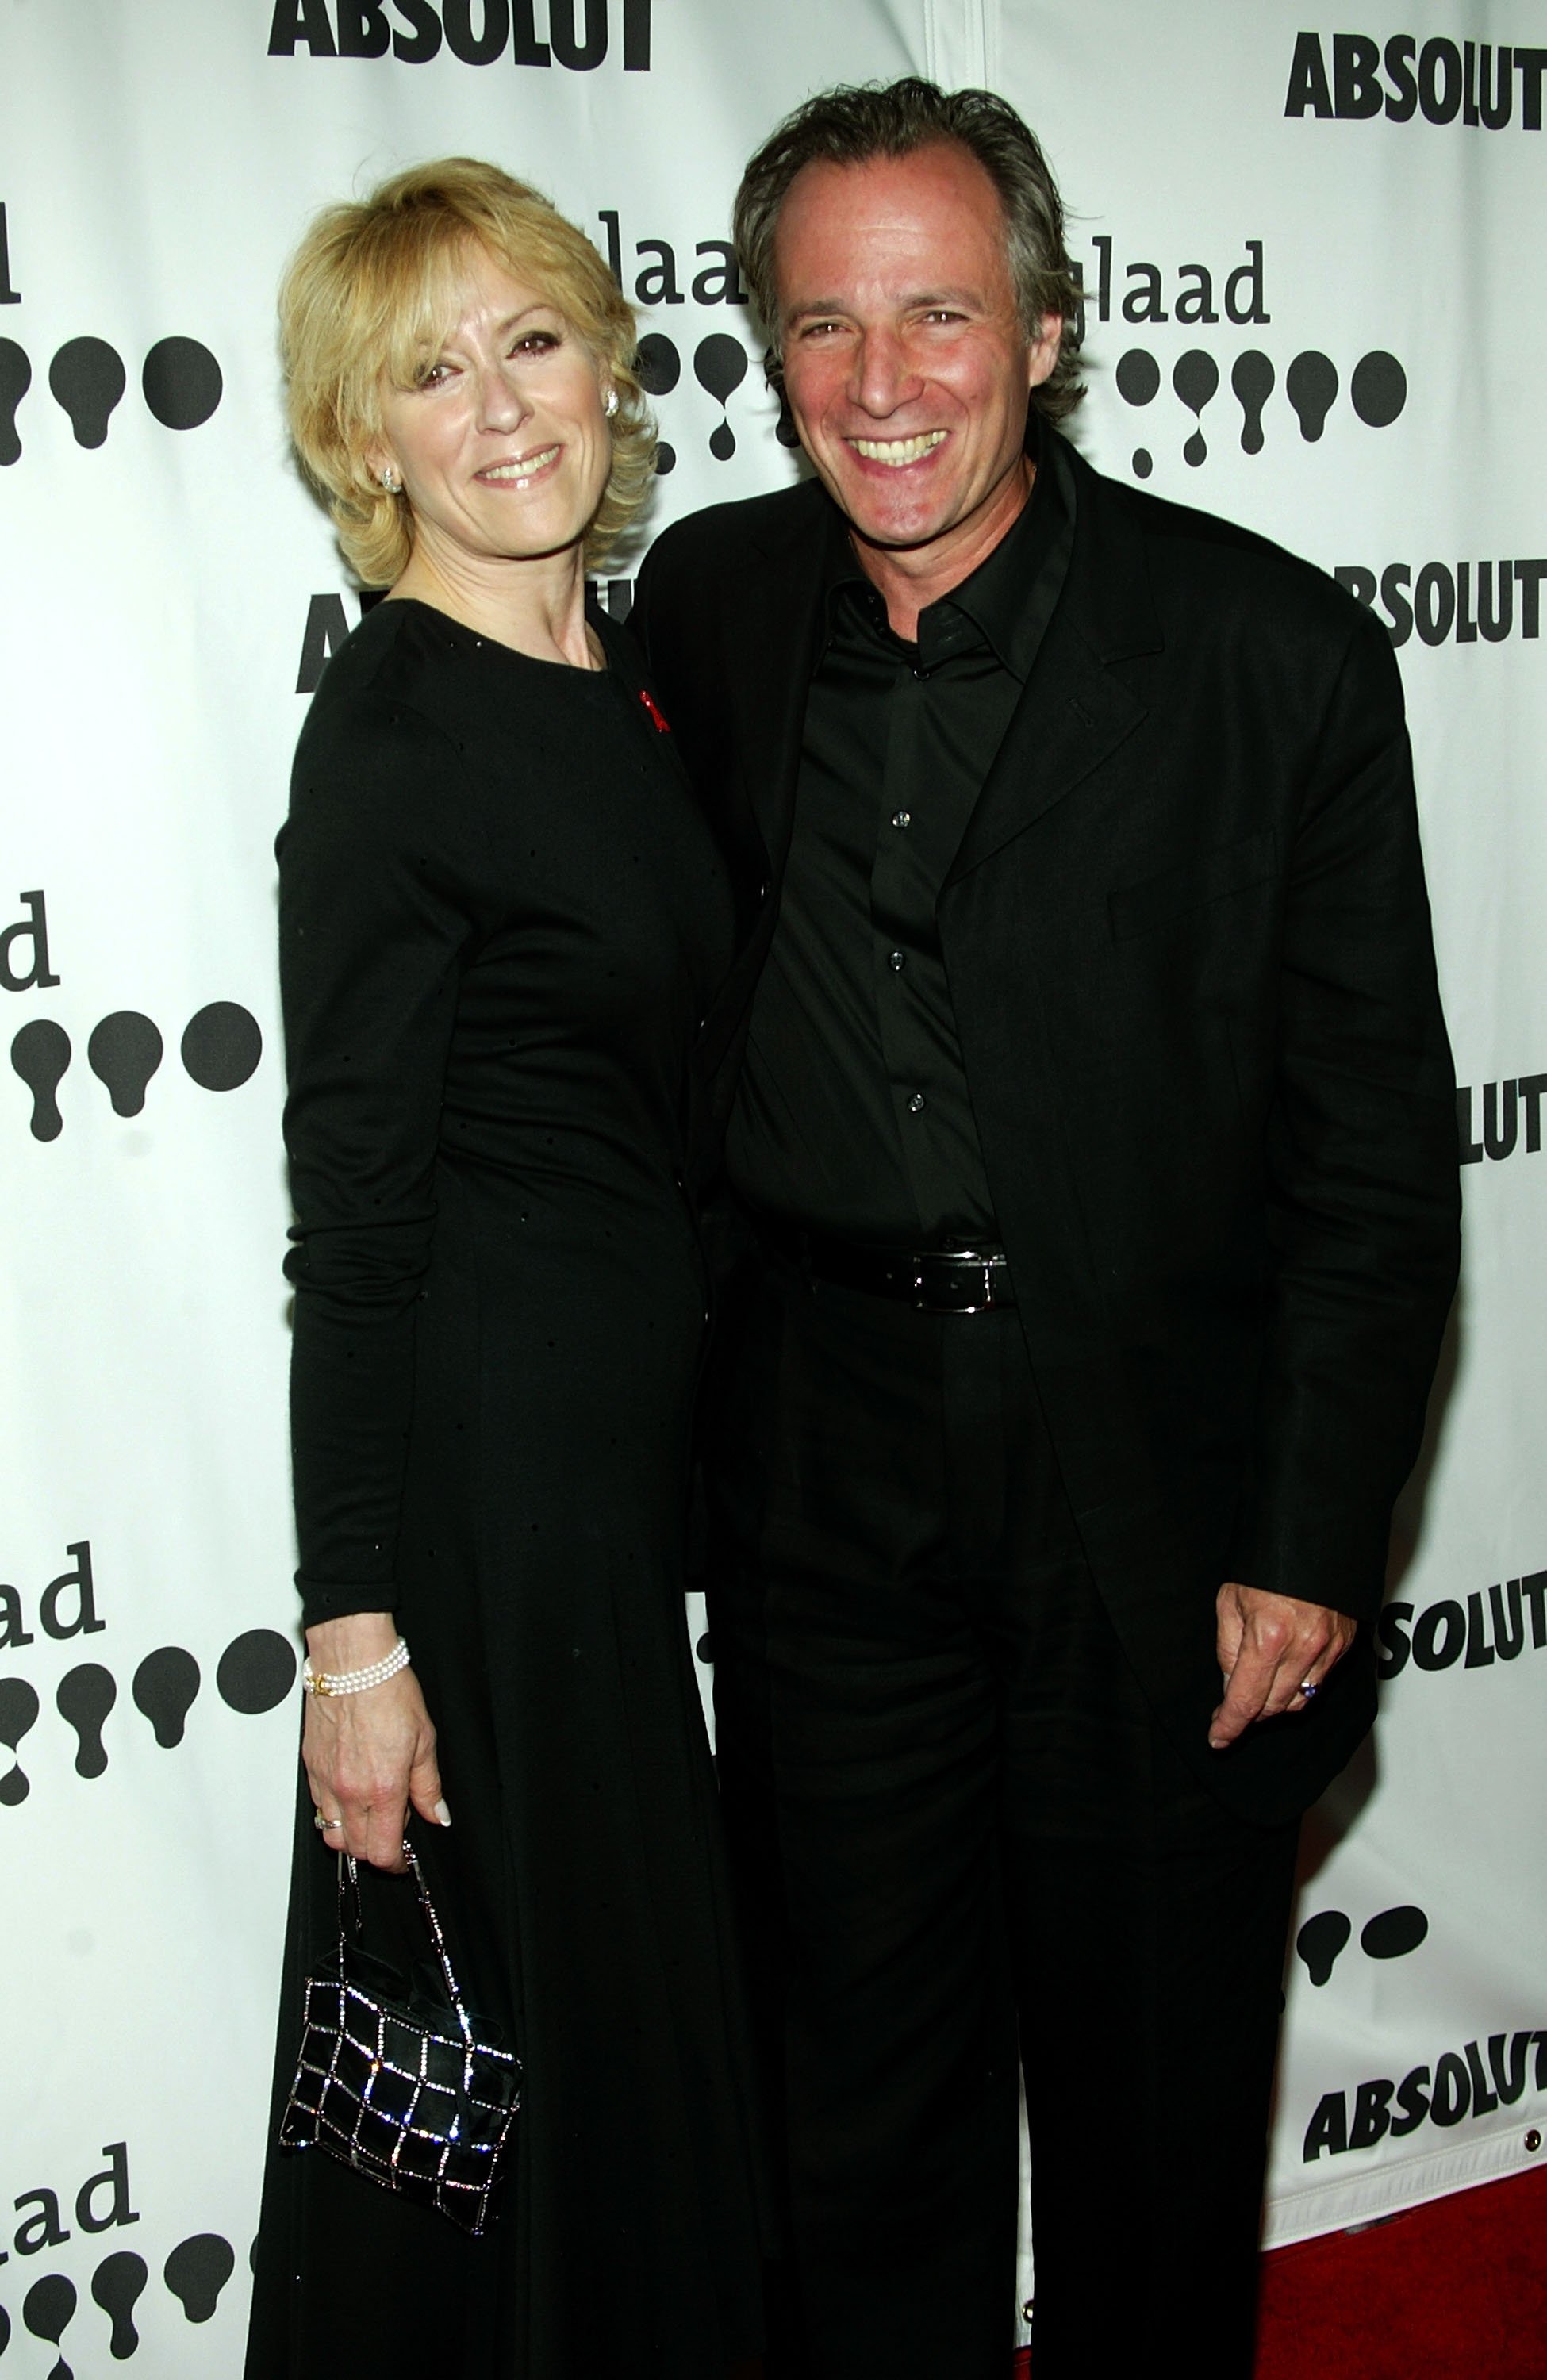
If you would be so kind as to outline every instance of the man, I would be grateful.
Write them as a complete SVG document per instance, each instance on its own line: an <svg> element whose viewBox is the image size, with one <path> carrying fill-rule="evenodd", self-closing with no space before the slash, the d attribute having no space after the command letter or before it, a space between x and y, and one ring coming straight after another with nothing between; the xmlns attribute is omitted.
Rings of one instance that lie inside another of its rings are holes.
<svg viewBox="0 0 1547 2380"><path fill-rule="evenodd" d="M637 612L668 717L743 882L745 951L704 1033L703 1056L744 1248L723 1301L712 1453L712 1619L725 1805L748 1912L771 2094L783 2124L793 2259L779 2370L833 2380L1003 2380L1011 2334L1017 2035L1032 2146L1037 2380L1159 2369L1246 2375L1267 2114L1298 1817L1366 1732L1389 1512L1414 1456L1457 1261L1454 1113L1395 666L1380 627L1330 581L1252 535L1100 480L1051 427L1077 402L1074 286L1056 193L1032 135L1000 100L913 82L811 100L752 159L737 199L737 246L814 481L679 524L649 557Z"/></svg>

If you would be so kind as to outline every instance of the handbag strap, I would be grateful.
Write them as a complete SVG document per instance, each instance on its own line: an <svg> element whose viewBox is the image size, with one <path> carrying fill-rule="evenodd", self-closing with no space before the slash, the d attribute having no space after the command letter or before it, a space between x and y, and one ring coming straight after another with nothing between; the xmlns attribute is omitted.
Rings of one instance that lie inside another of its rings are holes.
<svg viewBox="0 0 1547 2380"><path fill-rule="evenodd" d="M337 1855L337 1914L340 1970L342 1974L344 1957L347 1944L347 1892L352 1892L354 1906L354 1936L358 1939L363 1928L363 1918L356 1862L341 1849Z"/></svg>
<svg viewBox="0 0 1547 2380"><path fill-rule="evenodd" d="M477 2046L469 2014L453 1970L441 1925L412 1844L405 1838L403 1845L404 1854L416 1888L420 1908L437 1956L450 2003L469 2049ZM352 1892L354 1903L354 1928L357 1939L363 1926L357 1863L352 1855L341 1851L338 1855L338 1924L341 1969L347 1944L347 1891Z"/></svg>

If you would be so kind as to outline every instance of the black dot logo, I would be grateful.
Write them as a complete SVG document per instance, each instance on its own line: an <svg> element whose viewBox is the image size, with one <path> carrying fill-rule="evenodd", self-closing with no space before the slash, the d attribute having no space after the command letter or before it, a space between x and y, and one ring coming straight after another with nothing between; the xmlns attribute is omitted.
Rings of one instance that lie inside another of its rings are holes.
<svg viewBox="0 0 1547 2380"><path fill-rule="evenodd" d="M238 1002L216 1002L202 1008L190 1019L181 1038L181 1058L190 1078L202 1088L221 1093L238 1087L251 1077L262 1059L263 1036L254 1015ZM115 1114L130 1119L143 1111L148 1085L161 1065L164 1049L161 1032L150 1016L126 1009L101 1019L88 1041L88 1064L107 1089ZM53 1019L36 1018L20 1027L11 1042L11 1067L32 1093L31 1135L46 1143L59 1137L64 1122L57 1093L73 1054L68 1034Z"/></svg>
<svg viewBox="0 0 1547 2380"><path fill-rule="evenodd" d="M284 1703L296 1681L298 1655L292 1640L273 1629L258 1628L241 1633L227 1645L215 1668L216 1686L226 1707L241 1716L263 1716ZM130 1697L163 1750L174 1750L184 1742L189 1715L202 1690L201 1664L186 1647L164 1645L144 1656L133 1672ZM116 1679L103 1664L86 1661L67 1670L54 1694L58 1716L76 1736L75 1774L89 1781L102 1778L110 1763L104 1730L120 1695ZM41 1717L39 1694L24 1675L0 1677L0 1745L11 1752L11 1766L0 1775L0 1809L19 1806L30 1796L33 1782L20 1764L19 1748Z"/></svg>
<svg viewBox="0 0 1547 2380"><path fill-rule="evenodd" d="M227 1646L217 1666L216 1683L220 1695L230 1708L244 1715L259 1716L277 1706L290 1692L297 1673L297 1654L291 1642L273 1630L259 1628L243 1633Z"/></svg>
<svg viewBox="0 0 1547 2380"><path fill-rule="evenodd" d="M1253 455L1263 450L1262 412L1277 381L1273 362L1261 350L1245 350L1236 358L1231 373L1231 388L1242 408L1243 421L1240 443L1243 452Z"/></svg>
<svg viewBox="0 0 1547 2380"><path fill-rule="evenodd" d="M50 1019L35 1018L20 1027L11 1042L11 1066L32 1094L30 1130L33 1138L47 1143L58 1137L64 1126L57 1098L58 1087L71 1061L71 1044L65 1029Z"/></svg>
<svg viewBox="0 0 1547 2380"><path fill-rule="evenodd" d="M163 2276L168 2290L180 2301L189 2323L201 2324L213 2316L221 2291L235 2271L235 2253L229 2242L220 2234L200 2234L185 2240L167 2256Z"/></svg>
<svg viewBox="0 0 1547 2380"><path fill-rule="evenodd" d="M163 1646L146 1656L136 1670L131 1689L133 1703L151 1723L157 1744L164 1749L175 1748L182 1742L187 1717L201 1688L201 1673L197 1659L181 1646Z"/></svg>
<svg viewBox="0 0 1547 2380"><path fill-rule="evenodd" d="M652 332L641 339L635 362L635 371L644 391L652 397L667 395L676 386L681 371L681 359L675 343L664 334ZM664 477L676 467L676 450L663 439L657 446L656 472Z"/></svg>
<svg viewBox="0 0 1547 2380"><path fill-rule="evenodd" d="M669 394L677 384L681 369L680 356L675 343L664 334L652 332L641 339L635 362L636 374L646 393L653 396Z"/></svg>
<svg viewBox="0 0 1547 2380"><path fill-rule="evenodd" d="M27 2292L22 2310L23 2321L30 2334L59 2350L65 2331L75 2313L78 2299L74 2284L64 2275L49 2274L37 2280ZM48 2380L73 2380L72 2369L61 2354L49 2374Z"/></svg>
<svg viewBox="0 0 1547 2380"><path fill-rule="evenodd" d="M1398 358L1381 351L1373 351L1363 357L1354 370L1350 384L1350 398L1357 415L1370 428L1389 427L1400 415L1406 404L1407 391L1406 375Z"/></svg>
<svg viewBox="0 0 1547 2380"><path fill-rule="evenodd" d="M1407 1955L1419 1947L1428 1936L1429 1923L1426 1913L1415 1905L1400 1905L1380 1912L1366 1923L1360 1934L1360 1947L1370 1957L1379 1960L1388 1960Z"/></svg>
<svg viewBox="0 0 1547 2380"><path fill-rule="evenodd" d="M1202 410L1217 391L1220 374L1214 358L1202 349L1192 349L1179 358L1173 370L1173 388L1177 396L1198 418L1199 427L1188 439L1183 449L1184 459L1190 467L1197 468L1207 458L1207 446L1201 426Z"/></svg>
<svg viewBox="0 0 1547 2380"><path fill-rule="evenodd" d="M1160 387L1160 369L1155 358L1145 349L1130 349L1119 358L1115 376L1119 394L1131 405L1140 408L1152 401Z"/></svg>
<svg viewBox="0 0 1547 2380"><path fill-rule="evenodd" d="M160 1031L149 1017L134 1011L121 1011L104 1018L91 1032L87 1051L89 1066L108 1089L114 1112L126 1119L142 1112L147 1085L161 1064L164 1048Z"/></svg>
<svg viewBox="0 0 1547 2380"><path fill-rule="evenodd" d="M1339 1911L1327 1911L1317 1913L1301 1926L1297 1936L1296 1948L1315 1986L1324 1985L1330 1977L1336 1961L1351 1937L1352 1925L1346 1913Z"/></svg>
<svg viewBox="0 0 1547 2380"><path fill-rule="evenodd" d="M16 1755L22 1741L36 1721L40 1708L39 1696L28 1680L12 1676L0 1679L0 1742ZM30 1790L30 1780L16 1760L10 1769L0 1778L0 1806L16 1807L25 1800Z"/></svg>
<svg viewBox="0 0 1547 2380"><path fill-rule="evenodd" d="M262 1055L262 1042L257 1021L246 1008L235 1002L218 1002L204 1006L189 1020L181 1040L181 1060L189 1076L205 1090L227 1092L246 1083L256 1070Z"/></svg>
<svg viewBox="0 0 1547 2380"><path fill-rule="evenodd" d="M1339 385L1337 370L1330 358L1317 351L1306 351L1294 358L1285 375L1285 394L1299 420L1302 437L1309 443L1321 440L1328 415L1335 400Z"/></svg>
<svg viewBox="0 0 1547 2380"><path fill-rule="evenodd" d="M142 2257L131 2252L117 2252L106 2257L93 2274L91 2288L93 2301L107 2314L111 2325L110 2352L115 2361L128 2360L136 2351L140 2341L131 2315L148 2280L148 2268Z"/></svg>
<svg viewBox="0 0 1547 2380"><path fill-rule="evenodd" d="M716 461L728 462L737 451L737 436L728 418L728 401L747 378L749 358L740 340L725 333L712 333L700 341L692 354L693 373L699 386L719 406L723 416L709 433L709 452ZM641 339L634 365L642 388L654 398L668 395L679 386L684 358L675 342L664 333L651 332ZM658 444L656 468L663 477L675 468L678 451L664 438ZM776 435L788 446L798 443L786 408L782 413Z"/></svg>
<svg viewBox="0 0 1547 2380"><path fill-rule="evenodd" d="M223 377L214 355L198 340L182 336L170 336L158 341L147 353L142 370L142 391L150 412L165 427L179 431L200 427L215 413L223 394Z"/></svg>
<svg viewBox="0 0 1547 2380"><path fill-rule="evenodd" d="M1284 395L1297 421L1303 442L1320 442L1340 393L1340 376L1333 359L1319 351L1306 350L1295 356L1283 377ZM1399 359L1383 351L1370 351L1354 367L1347 394L1356 417L1369 428L1383 429L1397 419L1406 406L1408 383ZM1260 349L1248 349L1236 356L1230 370L1230 386L1241 411L1240 451L1252 456L1264 451L1267 407L1280 382L1273 359ZM1202 426L1202 411L1219 389L1219 366L1206 351L1192 348L1176 360L1172 378L1173 391L1197 421L1182 447L1183 457L1193 468L1202 464L1209 451ZM1139 409L1152 404L1162 383L1157 359L1146 349L1131 348L1119 357L1114 375L1117 393L1126 404ZM1138 479L1149 479L1155 464L1152 450L1140 446L1132 451L1131 467Z"/></svg>
<svg viewBox="0 0 1547 2380"><path fill-rule="evenodd" d="M162 2271L164 2284L190 2324L202 2325L212 2318L237 2264L234 2249L221 2234L202 2233L185 2239L168 2254ZM143 2256L127 2250L106 2254L92 2274L90 2295L110 2324L109 2351L114 2361L129 2361L142 2344L134 2315L149 2281L149 2270ZM47 2380L73 2380L72 2369L60 2351L64 2335L78 2312L79 2297L73 2281L53 2272L37 2280L28 2291L21 2311L27 2331L57 2350ZM13 2332L9 2313L0 2306L0 2354L7 2348Z"/></svg>
<svg viewBox="0 0 1547 2380"><path fill-rule="evenodd" d="M60 1680L55 1697L59 1714L75 1731L79 1740L74 1767L79 1778L98 1779L107 1769L108 1756L103 1739L103 1729L117 1700L117 1686L111 1673L99 1663L84 1663L71 1670Z"/></svg>
<svg viewBox="0 0 1547 2380"><path fill-rule="evenodd" d="M31 385L32 369L25 350L9 338L0 338L0 466L13 466L20 457L22 448L16 420L18 407Z"/></svg>
<svg viewBox="0 0 1547 2380"><path fill-rule="evenodd" d="M714 334L705 337L694 350L694 376L709 395L725 409L730 395L740 386L748 371L748 355L740 341L725 334ZM727 415L710 434L710 451L716 460L728 461L737 451L737 441Z"/></svg>
<svg viewBox="0 0 1547 2380"><path fill-rule="evenodd" d="M1407 1955L1417 1949L1428 1937L1429 1922L1426 1913L1414 1904L1401 1904L1379 1912L1365 1923L1359 1937L1360 1949L1370 1958L1384 1961ZM1352 1923L1345 1912L1329 1909L1313 1915L1300 1927L1296 1938L1296 1949L1314 1986L1325 1985L1337 1961L1352 1937Z"/></svg>
<svg viewBox="0 0 1547 2380"><path fill-rule="evenodd" d="M1142 349L1129 349L1119 358L1115 376L1118 391L1127 404L1141 408L1152 402L1160 387L1160 368L1153 356ZM1131 466L1139 479L1149 478L1153 467L1153 458L1147 447L1135 449Z"/></svg>
<svg viewBox="0 0 1547 2380"><path fill-rule="evenodd" d="M76 444L90 451L104 444L111 419L127 391L128 374L123 357L108 341L86 334L67 341L55 355L48 373L50 391L69 419ZM200 340L175 334L157 341L146 354L141 370L141 387L149 412L166 428L179 431L200 427L213 415L222 399L225 382L217 358ZM16 464L23 453L16 415L32 382L32 363L24 349L12 339L0 337L0 468Z"/></svg>
<svg viewBox="0 0 1547 2380"><path fill-rule="evenodd" d="M124 364L116 350L104 341L91 335L70 340L57 351L49 369L49 385L56 400L68 416L77 445L92 451L105 443L110 418L124 395L128 381Z"/></svg>

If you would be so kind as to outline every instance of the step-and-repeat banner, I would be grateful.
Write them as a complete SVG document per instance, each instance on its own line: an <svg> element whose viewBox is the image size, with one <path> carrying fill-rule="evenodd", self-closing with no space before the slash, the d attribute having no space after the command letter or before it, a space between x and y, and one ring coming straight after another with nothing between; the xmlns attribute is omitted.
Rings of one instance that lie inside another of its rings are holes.
<svg viewBox="0 0 1547 2380"><path fill-rule="evenodd" d="M1002 89L1041 132L1066 191L1086 294L1090 392L1077 434L1108 472L1257 526L1339 576L1401 650L1457 1071L1468 1232L1465 1281L1424 1458L1395 1531L1379 1744L1313 1818L1292 1955L1267 2235L1283 2241L1529 2165L1547 2126L1547 1908L1541 1845L1547 1628L1547 1268L1541 1254L1547 1057L1543 670L1544 46L1529 0L1395 0L1352 22L1288 1L1079 0L0 0L0 1130L7 1240L0 1374L0 1842L8 1920L0 2168L0 2349L18 2374L99 2374L137 2352L165 2380L239 2371L284 1894L298 1701L286 1450L286 1317L272 847L306 697L360 606L285 447L272 310L278 273L313 209L423 156L470 152L536 179L589 231L641 308L642 355L664 437L652 524L788 478L726 227L740 163L774 119L815 87L915 71Z"/></svg>

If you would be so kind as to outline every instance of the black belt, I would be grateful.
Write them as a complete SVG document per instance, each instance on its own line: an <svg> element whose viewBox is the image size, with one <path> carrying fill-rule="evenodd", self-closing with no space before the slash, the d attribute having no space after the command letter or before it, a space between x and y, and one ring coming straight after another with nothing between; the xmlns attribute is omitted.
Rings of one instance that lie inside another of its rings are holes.
<svg viewBox="0 0 1547 2380"><path fill-rule="evenodd" d="M1016 1301L1005 1251L993 1246L919 1251L899 1251L806 1232L761 1218L757 1228L766 1244L804 1270L812 1280L908 1304L919 1311L931 1314L967 1314L1015 1305Z"/></svg>

